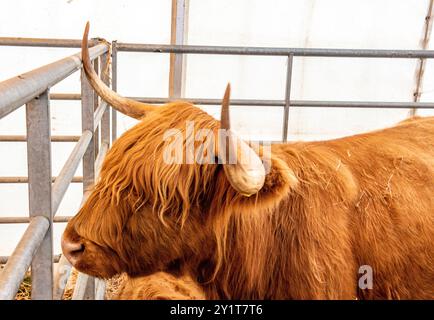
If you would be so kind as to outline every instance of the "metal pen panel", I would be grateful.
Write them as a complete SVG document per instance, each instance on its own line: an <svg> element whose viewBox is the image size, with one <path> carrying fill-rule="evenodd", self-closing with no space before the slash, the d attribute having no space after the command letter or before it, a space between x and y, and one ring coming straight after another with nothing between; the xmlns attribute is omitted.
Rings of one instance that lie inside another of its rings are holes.
<svg viewBox="0 0 434 320"><path fill-rule="evenodd" d="M53 267L52 258L53 254L52 217L52 204L51 193L52 189L51 160L51 140L50 111L48 91L26 104L27 138L28 176L29 202L29 217L42 216L48 219L49 223L49 227L43 240L31 264L32 282L32 299L45 300L52 299L53 277Z"/></svg>

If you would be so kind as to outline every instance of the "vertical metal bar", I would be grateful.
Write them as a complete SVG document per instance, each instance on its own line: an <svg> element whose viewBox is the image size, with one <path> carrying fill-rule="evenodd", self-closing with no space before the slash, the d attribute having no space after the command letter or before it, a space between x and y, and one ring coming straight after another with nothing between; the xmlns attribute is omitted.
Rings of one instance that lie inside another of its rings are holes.
<svg viewBox="0 0 434 320"><path fill-rule="evenodd" d="M113 41L112 44L112 89L117 92L117 51L118 53L117 46L117 41ZM112 109L112 115L111 119L112 123L111 125L112 135L112 143L116 140L117 136L117 111L111 108L109 109Z"/></svg>
<svg viewBox="0 0 434 320"><path fill-rule="evenodd" d="M71 299L74 300L94 300L95 298L95 284L96 280L95 278L88 275L87 274L79 273L76 282L72 297Z"/></svg>
<svg viewBox="0 0 434 320"><path fill-rule="evenodd" d="M101 146L105 143L109 145L110 143L110 109L112 109L108 106L105 111L102 117L100 126L101 138ZM110 86L109 65L109 55L110 54L106 53L101 56L101 78L106 85Z"/></svg>
<svg viewBox="0 0 434 320"><path fill-rule="evenodd" d="M94 93L91 87L83 70L81 72L81 86L82 120L82 132L88 130L93 132L94 128ZM94 143L95 139L94 135L83 157L83 193L90 189L90 187L94 184L95 176L95 147ZM92 278L87 287L87 292L86 296L90 297L91 300L94 295L94 279Z"/></svg>
<svg viewBox="0 0 434 320"><path fill-rule="evenodd" d="M99 146L99 141L100 133L99 135L100 129L99 125L94 132L94 140L95 156L98 152ZM93 61L94 70L99 76L100 72L100 56ZM94 91L93 103L94 107L94 111L96 111L99 105L99 98L98 94Z"/></svg>
<svg viewBox="0 0 434 320"><path fill-rule="evenodd" d="M289 55L287 61L287 72L286 76L285 97L285 105L284 109L283 128L282 141L287 143L288 135L288 128L289 116L290 100L292 76L293 55Z"/></svg>
<svg viewBox="0 0 434 320"><path fill-rule="evenodd" d="M172 0L172 10L171 33L171 44L176 45L181 45L186 43L187 29L188 5L188 0ZM181 54L172 54L170 56L169 90L169 97L174 98L179 98L183 96L185 72L185 55Z"/></svg>
<svg viewBox="0 0 434 320"><path fill-rule="evenodd" d="M430 0L427 13L425 17L425 20L423 33L423 37L421 40L421 49L425 50L428 48L430 37L432 31L433 21L432 17L434 8L434 0ZM419 103L422 92L422 87L423 83L424 73L426 66L426 59L420 58L418 62L416 73L416 80L415 89L413 93L413 101ZM412 108L409 112L409 116L415 116L417 112L417 108Z"/></svg>
<svg viewBox="0 0 434 320"><path fill-rule="evenodd" d="M48 90L26 104L27 140L28 174L29 204L29 211L30 217L42 216L48 219L50 224L49 228L31 264L32 289L31 298L39 300L51 300L53 287L53 241L52 234L53 224L51 192L51 136L50 115L49 94Z"/></svg>

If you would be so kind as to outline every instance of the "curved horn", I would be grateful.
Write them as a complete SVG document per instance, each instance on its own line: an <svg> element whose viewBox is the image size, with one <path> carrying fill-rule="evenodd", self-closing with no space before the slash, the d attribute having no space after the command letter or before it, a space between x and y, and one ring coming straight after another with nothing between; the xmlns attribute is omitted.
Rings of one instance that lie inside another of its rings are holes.
<svg viewBox="0 0 434 320"><path fill-rule="evenodd" d="M85 73L91 85L100 97L117 110L124 114L134 118L139 119L157 108L156 106L146 104L130 99L121 96L109 88L97 75L91 64L88 48L88 44L89 22L87 22L83 36L82 43L82 60Z"/></svg>
<svg viewBox="0 0 434 320"><path fill-rule="evenodd" d="M241 194L246 196L250 196L256 193L263 187L266 175L264 166L261 160L254 150L247 145L242 139L238 138L235 132L230 129L229 104L230 98L230 84L228 84L225 93L222 104L221 117L221 127L219 141L219 159L223 162L223 166L225 174L232 187Z"/></svg>

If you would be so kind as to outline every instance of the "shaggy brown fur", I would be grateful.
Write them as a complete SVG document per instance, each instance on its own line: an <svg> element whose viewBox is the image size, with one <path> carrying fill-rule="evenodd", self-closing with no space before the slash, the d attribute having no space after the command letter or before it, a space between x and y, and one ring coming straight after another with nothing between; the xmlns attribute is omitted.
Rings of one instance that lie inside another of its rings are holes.
<svg viewBox="0 0 434 320"><path fill-rule="evenodd" d="M133 278L127 278L122 284L119 289L117 296L114 297L115 300L205 300L205 294L198 284L189 276L177 277L167 273L159 272L148 276Z"/></svg>
<svg viewBox="0 0 434 320"><path fill-rule="evenodd" d="M164 147L170 142L163 141L163 133L172 127L185 131L185 121L194 121L195 129L207 128L216 131L220 123L193 105L181 102L167 105L153 112L116 141L105 159L99 181L83 208L69 223L64 235L66 239L83 243L85 248L75 265L80 271L104 278L125 271L131 276L141 276L163 271L175 274L191 274L210 298L257 299L381 299L414 298L425 299L434 297L434 118L413 119L391 128L330 141L273 145L270 171L260 192L249 198L240 195L229 185L220 164L167 165L162 160ZM358 290L358 267L369 264L374 271L373 289Z"/></svg>

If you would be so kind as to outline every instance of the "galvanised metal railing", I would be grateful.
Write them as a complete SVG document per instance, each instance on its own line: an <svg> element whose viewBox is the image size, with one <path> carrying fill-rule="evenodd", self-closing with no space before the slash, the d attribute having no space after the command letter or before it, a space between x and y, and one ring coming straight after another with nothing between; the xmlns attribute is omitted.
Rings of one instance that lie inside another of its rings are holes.
<svg viewBox="0 0 434 320"><path fill-rule="evenodd" d="M22 180L28 183L29 191L29 218L2 217L0 223L28 222L28 226L17 246L10 257L0 257L0 262L6 262L4 269L0 273L0 299L13 299L25 275L31 264L32 299L46 299L61 298L69 275L68 263L60 257L58 272L54 277L53 266L53 240L52 236L53 222L63 222L69 220L69 217L54 217L70 183L74 180L74 174L83 158L83 186L86 191L94 182L99 168L110 144L110 111L105 102L99 101L83 72L81 78L82 133L58 176L53 179L51 171L51 159L50 88L81 68L81 52L0 83L0 119L25 104L26 110L27 136L8 140L13 141L27 141L28 178ZM89 52L95 68L99 71L99 62L102 71L107 70L109 62L109 52L107 44L93 40L93 46ZM81 281L82 295L75 298L95 298L95 291L103 298L103 283L87 277L85 282ZM109 84L109 75L101 71L101 77L104 82ZM22 40L17 39L8 45L23 44ZM99 146L98 129L101 129L101 146ZM19 182L12 179L3 178L3 182ZM62 139L52 139L57 142Z"/></svg>
<svg viewBox="0 0 434 320"><path fill-rule="evenodd" d="M77 54L18 77L0 83L0 119L26 102L28 129L27 136L0 136L0 142L14 142L27 141L28 147L29 177L0 177L0 183L29 183L30 197L30 218L0 217L0 223L29 223L27 230L11 257L0 257L0 263L7 262L5 270L0 275L0 298L13 298L20 282L32 260L32 298L40 299L61 298L63 294L64 283L69 276L70 266L62 256L52 256L52 245L51 230L53 222L66 222L71 216L53 217L70 182L83 182L85 191L93 183L99 167L109 146L110 138L110 117L105 103L95 104L98 99L83 75L81 93L49 93L48 88L81 67L80 55ZM427 59L434 58L434 50L379 50L240 47L169 45L160 45L121 43L114 41L111 46L112 70L112 89L116 91L117 85L117 52L137 52L172 53L176 55L193 54L285 56L287 60L285 93L284 100L232 99L230 105L284 107L284 116L282 126L282 142L287 142L289 107L377 108L416 109L434 109L434 103L406 102L336 101L291 100L291 87L293 58L298 56L305 57L376 58ZM50 136L49 127L48 105L50 100L82 100L83 136ZM0 38L0 46L58 47L63 48L80 47L81 40L57 39ZM64 142L78 141L70 157L58 177L51 177L50 142ZM98 280L94 281L86 275L80 273L72 299L92 298L96 296L103 297L104 285ZM148 103L162 104L174 100L186 100L199 105L220 105L221 99L195 99L183 98L178 95L174 98L154 97L129 97ZM102 55L101 70L107 63L107 48L96 39L92 39L91 44L95 45L90 51L92 59ZM95 142L95 129L101 119L101 145L94 165L95 155L97 148L91 147ZM113 142L116 138L116 112L112 109L111 126L111 136ZM81 158L83 158L83 177L72 177ZM59 261L58 272L54 277L54 291L53 289L52 260ZM175 74L183 71L175 68ZM183 77L174 76L181 81ZM177 87L183 87L178 82ZM86 200L86 193L82 201Z"/></svg>

